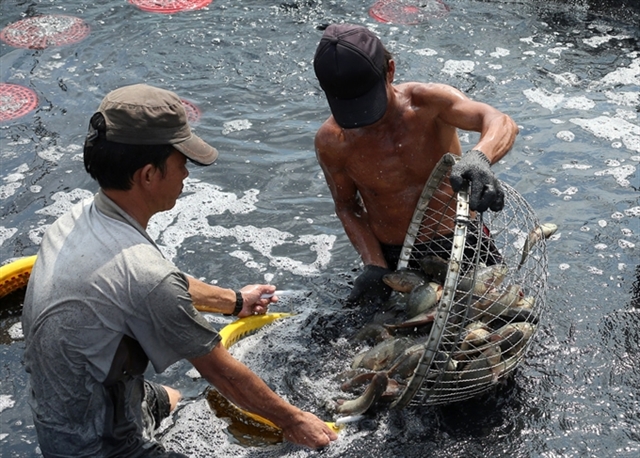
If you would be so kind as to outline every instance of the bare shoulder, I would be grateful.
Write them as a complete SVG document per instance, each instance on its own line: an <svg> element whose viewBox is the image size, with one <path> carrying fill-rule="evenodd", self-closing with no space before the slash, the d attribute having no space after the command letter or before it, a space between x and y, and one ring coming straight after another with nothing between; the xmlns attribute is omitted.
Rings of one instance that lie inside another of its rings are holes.
<svg viewBox="0 0 640 458"><path fill-rule="evenodd" d="M325 121L318 130L315 135L314 143L316 155L321 164L336 162L341 156L341 152L345 147L345 141L340 128L335 122L331 116L330 118Z"/></svg>
<svg viewBox="0 0 640 458"><path fill-rule="evenodd" d="M397 87L403 94L411 99L414 105L432 104L450 104L463 99L468 99L461 91L449 85L440 83L426 83L412 82L398 85Z"/></svg>

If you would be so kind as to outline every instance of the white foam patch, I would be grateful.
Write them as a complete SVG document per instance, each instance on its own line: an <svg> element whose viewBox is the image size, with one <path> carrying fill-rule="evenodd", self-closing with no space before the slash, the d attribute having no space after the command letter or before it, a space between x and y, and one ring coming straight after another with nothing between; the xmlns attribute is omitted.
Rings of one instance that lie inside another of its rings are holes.
<svg viewBox="0 0 640 458"><path fill-rule="evenodd" d="M591 165L583 164L576 164L572 163L570 164L562 164L562 168L565 169L569 169L586 170L592 168L592 166Z"/></svg>
<svg viewBox="0 0 640 458"><path fill-rule="evenodd" d="M640 206L636 206L638 207L633 207L629 209L624 211L624 213L626 216L633 217L640 217Z"/></svg>
<svg viewBox="0 0 640 458"><path fill-rule="evenodd" d="M610 101L619 105L623 105L627 106L634 107L640 104L640 91L635 92L613 91L605 91L604 94Z"/></svg>
<svg viewBox="0 0 640 458"><path fill-rule="evenodd" d="M618 246L623 249L632 249L636 247L635 243L623 239L619 239L621 240L618 240Z"/></svg>
<svg viewBox="0 0 640 458"><path fill-rule="evenodd" d="M436 50L428 48L421 48L423 49L419 49L413 50L414 53L418 55L428 57L437 55L438 53Z"/></svg>
<svg viewBox="0 0 640 458"><path fill-rule="evenodd" d="M465 60L447 60L444 65L443 69L441 71L448 74L452 76L458 74L464 74L469 73L473 71L475 67L475 63L473 61Z"/></svg>
<svg viewBox="0 0 640 458"><path fill-rule="evenodd" d="M251 128L253 124L249 120L246 119L234 120L223 123L222 135L226 135L233 132L247 130Z"/></svg>
<svg viewBox="0 0 640 458"><path fill-rule="evenodd" d="M35 245L39 246L41 244L44 234L50 225L43 222L42 221L38 227L29 231L28 236L29 240Z"/></svg>
<svg viewBox="0 0 640 458"><path fill-rule="evenodd" d="M624 119L617 117L600 116L593 119L573 118L569 121L579 126L600 138L604 138L610 141L619 140L623 143L626 148L640 153L640 126L634 124Z"/></svg>
<svg viewBox="0 0 640 458"><path fill-rule="evenodd" d="M520 38L520 41L534 48L545 46L542 44L534 41L535 37L533 36L528 37Z"/></svg>
<svg viewBox="0 0 640 458"><path fill-rule="evenodd" d="M523 91L526 98L533 103L537 103L543 107L552 111L560 106L564 99L564 94L555 94L548 91L544 89L532 88L534 89L527 89Z"/></svg>
<svg viewBox="0 0 640 458"><path fill-rule="evenodd" d="M4 185L0 186L0 200L3 200L8 198L14 195L19 188L21 187L21 183L14 182Z"/></svg>
<svg viewBox="0 0 640 458"><path fill-rule="evenodd" d="M234 238L238 244L247 245L255 251L251 252L245 247L240 250L235 250L233 255L241 259L250 267L260 270L266 269L265 264L255 260L256 252L264 257L270 266L305 276L317 276L330 260L330 255L336 236L323 234L297 236L271 227L263 228L248 226L225 227L217 225L210 225L209 216L222 214L227 211L233 214L246 214L256 210L258 190L252 189L245 191L243 196L239 197L232 193L225 193L217 186L190 179L185 180L184 197L180 198L172 210L155 215L149 223L148 232L157 241L164 254L171 260L175 257L178 249L188 237L200 236L210 239ZM273 255L273 249L286 244L291 244L308 247L309 252L315 253L316 259L309 263L296 260L289 257Z"/></svg>
<svg viewBox="0 0 640 458"><path fill-rule="evenodd" d="M572 142L575 138L575 134L574 134L570 131L561 131L556 134L557 138L564 141L568 142Z"/></svg>
<svg viewBox="0 0 640 458"><path fill-rule="evenodd" d="M587 269L589 272L595 275L603 275L603 270L592 266L589 266Z"/></svg>
<svg viewBox="0 0 640 458"><path fill-rule="evenodd" d="M11 339L16 340L20 340L24 339L24 336L21 322L17 322L8 329L7 332Z"/></svg>
<svg viewBox="0 0 640 458"><path fill-rule="evenodd" d="M12 399L12 396L8 395L0 395L0 413L4 411L5 409L12 408L15 404L15 400Z"/></svg>
<svg viewBox="0 0 640 458"><path fill-rule="evenodd" d="M510 51L509 50L504 48L496 47L495 51L490 53L490 56L496 58L504 57L510 55Z"/></svg>
<svg viewBox="0 0 640 458"><path fill-rule="evenodd" d="M64 156L64 152L57 146L53 146L42 150L38 150L37 155L42 159L50 162L57 163Z"/></svg>
<svg viewBox="0 0 640 458"><path fill-rule="evenodd" d="M623 166L614 167L600 171L594 173L595 176L602 176L609 175L613 176L618 184L623 187L627 187L631 185L627 177L634 174L636 170L636 167L632 165L621 165Z"/></svg>
<svg viewBox="0 0 640 458"><path fill-rule="evenodd" d="M34 213L58 217L59 217L66 213L76 204L93 196L93 192L83 189L77 188L69 192L57 192L52 195L51 198L54 202L53 204L38 210Z"/></svg>
<svg viewBox="0 0 640 458"><path fill-rule="evenodd" d="M588 110L592 109L595 105L595 102L586 97L582 96L572 97L566 99L563 105L563 108L571 109Z"/></svg>
<svg viewBox="0 0 640 458"><path fill-rule="evenodd" d="M9 228L2 226L0 226L0 246L2 246L6 240L10 239L17 231L17 228Z"/></svg>
<svg viewBox="0 0 640 458"><path fill-rule="evenodd" d="M560 190L556 188L552 188L550 189L551 193L557 196L570 196L574 195L578 192L578 188L576 187L569 187L564 191L560 191Z"/></svg>
<svg viewBox="0 0 640 458"><path fill-rule="evenodd" d="M600 80L600 84L605 85L619 86L620 85L631 85L640 86L640 59L636 58L630 63L629 67L618 68L606 75Z"/></svg>
<svg viewBox="0 0 640 458"><path fill-rule="evenodd" d="M553 48L549 48L548 51L549 53L558 55L559 56L565 50L567 50L573 47L572 45L569 45L565 46L558 46Z"/></svg>
<svg viewBox="0 0 640 458"><path fill-rule="evenodd" d="M592 109L596 103L584 96L572 97L567 97L561 93L553 93L545 89L533 88L524 90L523 93L531 103L536 103L551 111L561 108L571 109L588 110Z"/></svg>
<svg viewBox="0 0 640 458"><path fill-rule="evenodd" d="M577 86L580 82L580 78L576 75L572 73L566 72L560 74L556 74L549 72L548 75L558 84L565 86Z"/></svg>
<svg viewBox="0 0 640 458"><path fill-rule="evenodd" d="M603 44L608 42L614 39L621 40L632 38L627 35L605 35L603 36L595 36L591 38L583 39L583 42L589 46L596 48Z"/></svg>

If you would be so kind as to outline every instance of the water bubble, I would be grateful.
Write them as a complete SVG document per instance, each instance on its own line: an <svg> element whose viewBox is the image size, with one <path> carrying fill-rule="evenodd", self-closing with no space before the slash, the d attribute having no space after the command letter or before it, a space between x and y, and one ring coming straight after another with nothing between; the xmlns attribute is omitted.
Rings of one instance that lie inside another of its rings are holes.
<svg viewBox="0 0 640 458"><path fill-rule="evenodd" d="M635 243L622 239L621 238L618 242L619 247L624 249L629 248L635 248Z"/></svg>
<svg viewBox="0 0 640 458"><path fill-rule="evenodd" d="M640 206L636 207L634 207L624 211L624 212L626 216L635 217L639 217L640 215Z"/></svg>
<svg viewBox="0 0 640 458"><path fill-rule="evenodd" d="M564 141L568 142L572 142L575 138L575 135L570 131L561 131L556 134L557 138Z"/></svg>

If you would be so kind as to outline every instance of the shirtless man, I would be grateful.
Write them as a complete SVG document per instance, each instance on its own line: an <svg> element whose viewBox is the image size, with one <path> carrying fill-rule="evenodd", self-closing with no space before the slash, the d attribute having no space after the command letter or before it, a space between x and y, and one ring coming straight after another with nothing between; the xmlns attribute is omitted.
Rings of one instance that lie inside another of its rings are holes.
<svg viewBox="0 0 640 458"><path fill-rule="evenodd" d="M365 27L348 24L328 26L317 48L314 59L315 73L327 98L332 114L319 129L315 138L316 155L323 170L335 204L335 209L348 237L364 263L364 270L355 281L347 303L354 304L376 304L386 300L392 291L382 282L383 275L396 267L397 257L393 255L403 243L409 223L424 185L438 161L448 152L462 155L457 129L480 132L480 141L456 163L450 174L450 185L456 193L466 180L470 185L470 209L483 212L489 209L499 212L504 204L504 193L489 166L508 153L519 130L513 120L493 107L470 99L457 89L443 84L413 82L394 85L395 62L378 38Z"/></svg>

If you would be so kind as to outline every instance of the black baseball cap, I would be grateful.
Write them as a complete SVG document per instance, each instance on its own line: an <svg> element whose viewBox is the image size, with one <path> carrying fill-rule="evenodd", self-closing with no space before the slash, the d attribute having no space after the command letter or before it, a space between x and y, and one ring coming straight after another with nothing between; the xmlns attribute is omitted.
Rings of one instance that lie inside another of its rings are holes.
<svg viewBox="0 0 640 458"><path fill-rule="evenodd" d="M384 71L385 57L384 47L380 40L369 30L362 26L347 24L334 24L327 27L318 45L314 58L314 67L315 73L326 96L332 113L338 125L344 128L353 128L366 126L374 123L384 116L387 105L386 76Z"/></svg>

